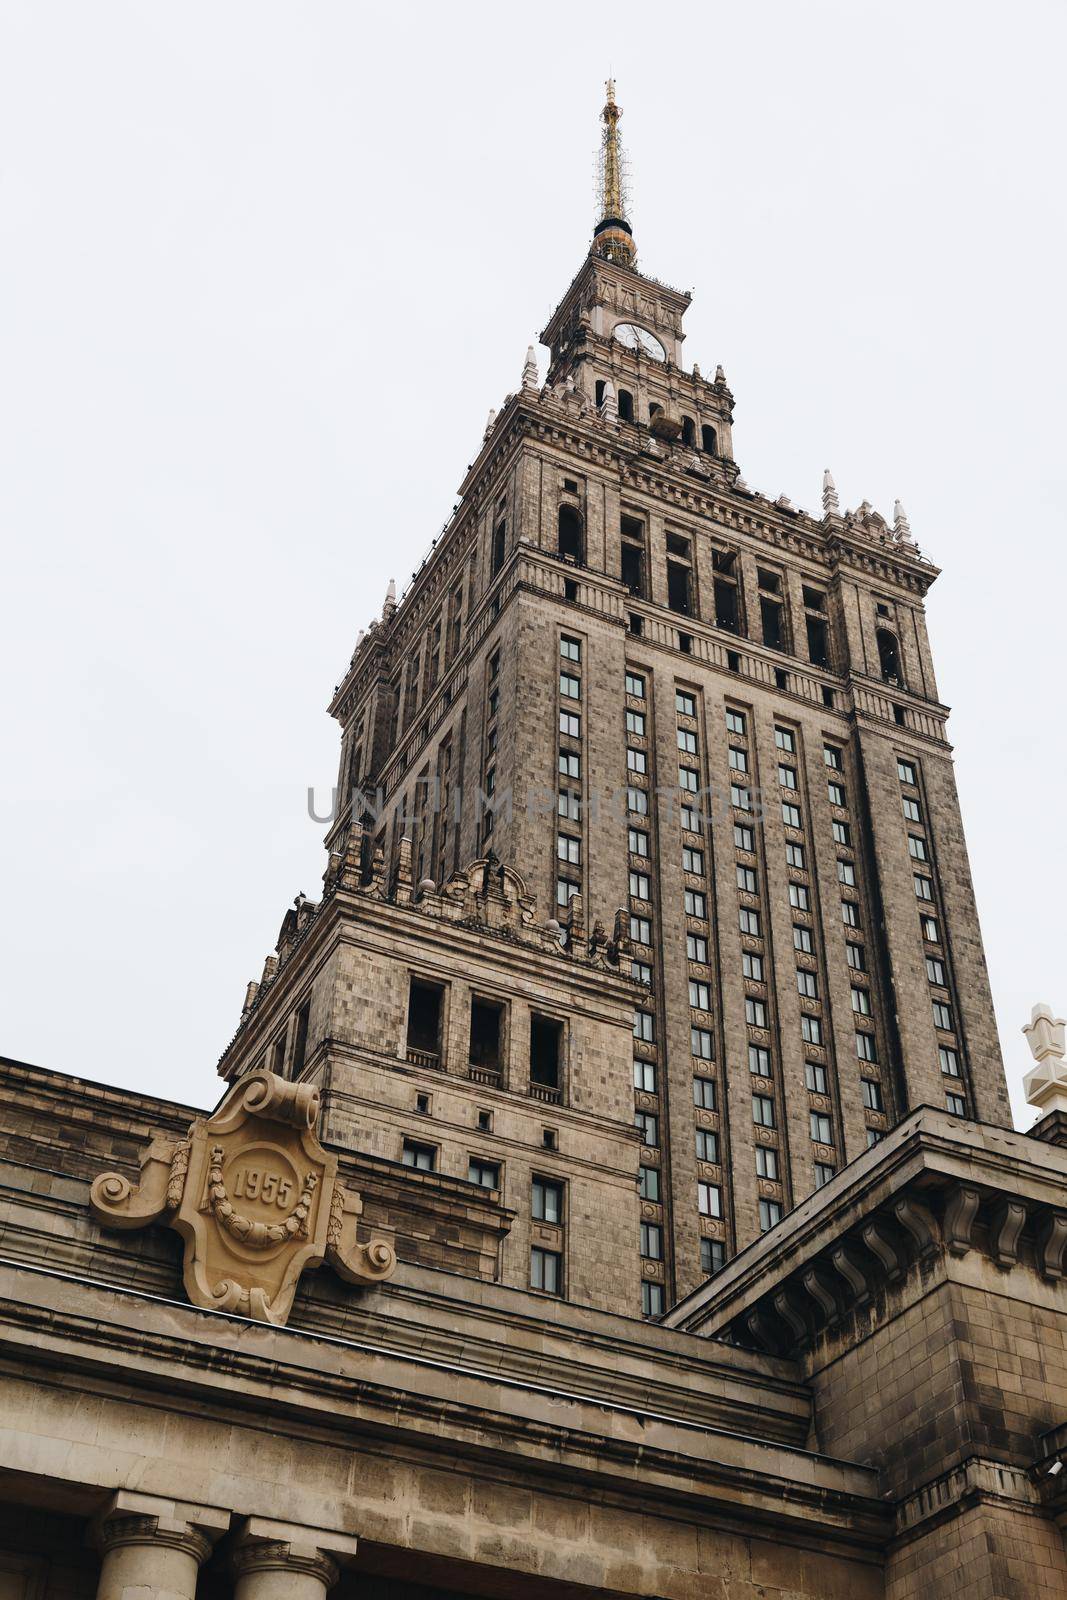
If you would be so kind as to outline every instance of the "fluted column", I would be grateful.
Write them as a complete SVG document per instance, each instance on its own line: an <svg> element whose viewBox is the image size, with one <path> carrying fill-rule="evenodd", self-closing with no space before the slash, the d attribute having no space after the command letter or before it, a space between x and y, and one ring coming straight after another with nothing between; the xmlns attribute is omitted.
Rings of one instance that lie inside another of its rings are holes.
<svg viewBox="0 0 1067 1600"><path fill-rule="evenodd" d="M215 1509L120 1491L96 1519L94 1530L96 1545L103 1555L96 1600L127 1600L135 1594L138 1600L195 1600L198 1572L229 1523L229 1514Z"/></svg>
<svg viewBox="0 0 1067 1600"><path fill-rule="evenodd" d="M233 1600L322 1600L339 1579L339 1563L356 1553L357 1541L355 1536L251 1517L240 1529L231 1559L236 1582Z"/></svg>

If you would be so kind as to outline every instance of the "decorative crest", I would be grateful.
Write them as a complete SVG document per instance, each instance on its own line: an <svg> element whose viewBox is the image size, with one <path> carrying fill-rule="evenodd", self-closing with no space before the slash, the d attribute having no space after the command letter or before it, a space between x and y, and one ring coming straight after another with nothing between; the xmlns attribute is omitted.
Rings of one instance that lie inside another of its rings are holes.
<svg viewBox="0 0 1067 1600"><path fill-rule="evenodd" d="M354 1283L376 1283L391 1276L397 1263L394 1249L385 1239L356 1243L362 1199L337 1181L338 1156L324 1149L318 1141L319 1090L314 1085L289 1082L266 1070L239 1079L210 1118L196 1118L182 1142L156 1137L143 1158L137 1186L117 1172L99 1174L90 1190L90 1208L101 1226L131 1231L161 1220L184 1238L184 1286L193 1305L279 1325L286 1323L302 1272L327 1260L343 1278Z"/></svg>

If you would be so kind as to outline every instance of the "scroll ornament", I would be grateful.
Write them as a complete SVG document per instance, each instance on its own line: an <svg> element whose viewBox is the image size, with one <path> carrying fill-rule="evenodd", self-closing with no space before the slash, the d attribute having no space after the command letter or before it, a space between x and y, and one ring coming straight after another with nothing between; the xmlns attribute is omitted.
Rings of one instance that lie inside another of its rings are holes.
<svg viewBox="0 0 1067 1600"><path fill-rule="evenodd" d="M90 1204L95 1219L107 1229L134 1230L161 1220L184 1239L184 1284L192 1304L279 1325L286 1323L302 1272L328 1261L343 1279L355 1284L379 1283L396 1271L395 1251L387 1240L356 1241L363 1200L337 1180L338 1157L318 1141L319 1091L315 1085L292 1083L264 1070L239 1079L210 1118L196 1118L183 1141L155 1137L144 1156L137 1185L115 1172L100 1174L91 1185Z"/></svg>

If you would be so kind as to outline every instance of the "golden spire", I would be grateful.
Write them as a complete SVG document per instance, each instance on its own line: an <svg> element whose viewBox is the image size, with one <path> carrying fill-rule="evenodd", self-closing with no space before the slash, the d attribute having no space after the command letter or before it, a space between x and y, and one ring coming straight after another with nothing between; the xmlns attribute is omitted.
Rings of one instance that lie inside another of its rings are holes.
<svg viewBox="0 0 1067 1600"><path fill-rule="evenodd" d="M606 101L602 113L603 128L599 173L599 204L600 218L594 231L593 252L605 258L630 267L637 257L630 226L625 214L626 205L623 152L618 130L621 108L616 104L614 80L609 78L606 84Z"/></svg>

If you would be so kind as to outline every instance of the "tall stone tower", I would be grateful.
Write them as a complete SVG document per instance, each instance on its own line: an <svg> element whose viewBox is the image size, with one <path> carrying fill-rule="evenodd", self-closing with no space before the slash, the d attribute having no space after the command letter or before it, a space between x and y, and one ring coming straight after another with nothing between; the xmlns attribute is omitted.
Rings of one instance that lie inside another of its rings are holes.
<svg viewBox="0 0 1067 1600"><path fill-rule="evenodd" d="M996 1125L1010 1122L983 950L922 602L938 570L920 555L898 502L892 525L867 504L843 512L827 472L819 518L748 487L733 454L734 399L720 366L710 381L682 355L690 296L640 272L623 192L617 104L609 83L604 115L601 210L589 251L541 336L550 356L544 385L531 348L517 389L492 417L452 517L400 603L391 587L381 616L362 637L329 708L343 729L337 804L323 902L296 906L219 1069L231 1077L269 1057L281 1069L322 1079L331 1137L363 1142L387 1160L434 1163L459 1179L499 1187L519 1221L504 1252L506 1282L657 1316L923 1103Z"/></svg>

